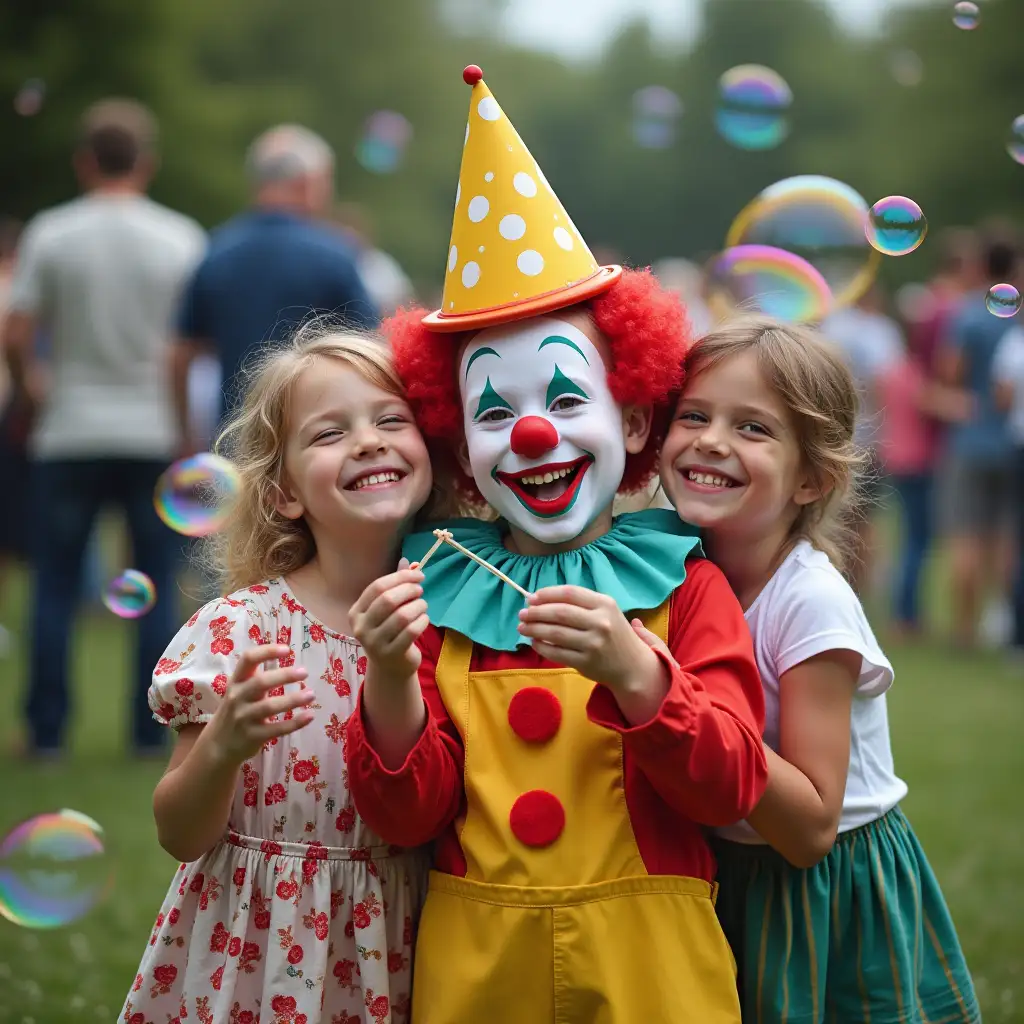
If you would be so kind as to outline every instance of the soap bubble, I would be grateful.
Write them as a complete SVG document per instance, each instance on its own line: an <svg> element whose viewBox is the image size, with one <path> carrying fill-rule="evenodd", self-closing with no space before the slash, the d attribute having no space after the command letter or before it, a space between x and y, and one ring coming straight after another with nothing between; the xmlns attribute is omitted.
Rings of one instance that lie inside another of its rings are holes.
<svg viewBox="0 0 1024 1024"><path fill-rule="evenodd" d="M867 238L871 245L881 253L893 256L905 255L917 248L924 240L927 233L927 221L919 205L910 198L899 196L889 196L878 201L871 207L867 230Z"/></svg>
<svg viewBox="0 0 1024 1024"><path fill-rule="evenodd" d="M963 30L972 30L977 27L980 21L980 13L978 5L970 0L960 0L954 7L953 22L956 27Z"/></svg>
<svg viewBox="0 0 1024 1024"><path fill-rule="evenodd" d="M14 98L14 108L17 114L24 117L34 116L41 110L45 97L46 89L45 82L38 78L30 78L21 85Z"/></svg>
<svg viewBox="0 0 1024 1024"><path fill-rule="evenodd" d="M103 602L110 611L122 618L138 618L149 612L155 604L157 596L155 585L147 575L135 569L128 569L109 583L103 595Z"/></svg>
<svg viewBox="0 0 1024 1024"><path fill-rule="evenodd" d="M240 481L237 471L229 461L217 455L203 452L180 460L167 469L159 479L154 497L156 511L164 523L176 532L193 537L204 536L215 532L223 526L230 513L231 502L237 493Z"/></svg>
<svg viewBox="0 0 1024 1024"><path fill-rule="evenodd" d="M380 110L370 115L364 125L362 135L356 147L356 156L358 161L364 168L372 173L383 174L393 173L399 166L404 156L405 150L412 136L412 126L404 116L392 110Z"/></svg>
<svg viewBox="0 0 1024 1024"><path fill-rule="evenodd" d="M986 306L989 312L998 317L1005 318L1014 316L1021 307L1022 301L1021 295L1017 288L1008 283L999 283L992 286L988 291L986 297Z"/></svg>
<svg viewBox="0 0 1024 1024"><path fill-rule="evenodd" d="M15 827L0 844L0 914L15 924L38 929L59 927L73 922L91 910L110 890L112 883L112 866L104 848L101 828L91 819L81 813L65 810L36 816Z"/></svg>
<svg viewBox="0 0 1024 1024"><path fill-rule="evenodd" d="M633 97L633 113L632 132L636 144L642 148L657 149L666 149L674 142L678 119L683 109L682 102L674 92L662 86L649 86L637 91Z"/></svg>
<svg viewBox="0 0 1024 1024"><path fill-rule="evenodd" d="M890 72L897 83L907 87L915 87L920 84L924 76L924 67L921 57L911 49L901 49L891 52L889 59Z"/></svg>
<svg viewBox="0 0 1024 1024"><path fill-rule="evenodd" d="M879 253L869 244L866 234L869 213L866 201L850 186L834 179L815 175L803 175L782 180L763 190L735 219L726 238L726 247L755 244L770 246L793 253L810 263L826 281L832 294L833 308L849 304L860 298L871 284L881 260Z"/></svg>
<svg viewBox="0 0 1024 1024"><path fill-rule="evenodd" d="M719 82L719 99L716 114L716 126L721 136L732 145L745 150L762 150L776 147L788 135L789 125L785 115L792 102L792 93L786 81L772 69L759 65L741 65L724 72Z"/></svg>
<svg viewBox="0 0 1024 1024"><path fill-rule="evenodd" d="M1006 146L1008 154L1019 164L1024 164L1024 114L1017 116L1012 123Z"/></svg>
<svg viewBox="0 0 1024 1024"><path fill-rule="evenodd" d="M766 314L788 322L808 322L821 320L831 307L831 294L826 281L810 263L790 252L766 245L742 245L725 250L708 267L708 292L714 305L721 301L727 308L754 308Z"/></svg>

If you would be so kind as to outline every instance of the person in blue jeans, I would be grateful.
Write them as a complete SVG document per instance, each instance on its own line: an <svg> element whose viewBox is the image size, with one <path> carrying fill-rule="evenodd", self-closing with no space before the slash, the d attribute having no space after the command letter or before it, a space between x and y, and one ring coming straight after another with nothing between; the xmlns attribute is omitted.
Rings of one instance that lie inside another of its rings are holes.
<svg viewBox="0 0 1024 1024"><path fill-rule="evenodd" d="M68 673L75 612L80 598L83 561L92 529L102 507L113 503L125 513L132 545L132 566L150 577L158 590L156 606L137 622L137 646L130 706L130 744L138 754L155 754L161 749L163 728L153 720L146 697L153 671L178 623L176 569L181 540L160 521L153 506L154 486L179 446L166 374L168 340L174 307L188 274L202 255L206 237L197 223L148 199L144 194L155 167L155 124L147 110L130 101L108 100L95 105L85 114L74 164L84 195L40 214L26 227L19 248L2 342L15 398L27 412L32 563L35 581L32 609L29 689L26 702L30 753L47 759L59 755L66 742L71 703ZM36 345L40 330L47 335L51 351L43 365Z"/></svg>

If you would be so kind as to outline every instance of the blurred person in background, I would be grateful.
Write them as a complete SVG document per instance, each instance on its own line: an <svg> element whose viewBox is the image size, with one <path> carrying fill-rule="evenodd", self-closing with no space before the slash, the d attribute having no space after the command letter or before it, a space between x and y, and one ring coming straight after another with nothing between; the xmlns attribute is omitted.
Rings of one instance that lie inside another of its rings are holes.
<svg viewBox="0 0 1024 1024"><path fill-rule="evenodd" d="M145 193L157 166L155 121L149 111L131 100L109 99L86 110L72 162L83 196L37 215L27 226L20 244L2 342L14 395L31 414L30 453L34 587L28 704L29 752L46 758L58 755L64 745L70 704L68 683L69 647L85 549L99 510L110 502L120 506L127 522L133 553L131 564L154 582L159 599L152 611L139 620L131 716L131 744L140 755L159 752L163 731L152 717L146 698L152 670L176 627L176 538L155 513L152 493L178 442L166 382L168 328L185 279L201 255L205 240L199 224L150 200ZM36 337L41 330L48 336L49 354L45 365L40 361Z"/></svg>
<svg viewBox="0 0 1024 1024"><path fill-rule="evenodd" d="M388 253L376 247L374 230L371 216L364 206L352 202L338 205L334 214L334 222L339 226L354 248L360 277L379 313L383 316L390 316L401 307L408 306L417 302L413 284L397 260Z"/></svg>
<svg viewBox="0 0 1024 1024"><path fill-rule="evenodd" d="M27 441L27 418L23 404L13 399L6 365L0 362L0 477L6 485L5 499L0 506L0 593L3 592L9 561L27 558L30 523L27 513L28 476ZM0 330L5 319L10 288L14 270L16 249L22 226L20 222L12 218L2 218L0 222ZM0 624L0 656L6 656L10 648L10 635L4 626Z"/></svg>
<svg viewBox="0 0 1024 1024"><path fill-rule="evenodd" d="M686 259L669 258L660 261L651 269L664 287L676 293L683 301L691 327L693 340L701 338L713 327L712 315L705 301L705 288L704 271L700 266Z"/></svg>
<svg viewBox="0 0 1024 1024"><path fill-rule="evenodd" d="M189 389L190 374L195 361L207 353L219 361L222 380L220 414L231 411L237 400L237 379L247 357L266 342L284 339L313 314L334 313L348 328L371 327L377 322L376 311L357 270L355 253L338 230L327 224L334 197L334 153L320 136L299 125L283 125L270 129L253 142L246 157L246 171L252 190L252 207L215 231L206 256L192 277L181 304L178 326L179 337L172 351L171 378L173 400L187 454L204 446L195 436Z"/></svg>
<svg viewBox="0 0 1024 1024"><path fill-rule="evenodd" d="M950 546L954 637L959 646L970 649L975 643L984 598L983 583L987 578L996 582L996 609L1005 607L1013 567L1011 526L1014 516L1013 447L1006 423L1006 414L997 404L992 370L995 351L1013 321L992 315L985 306L987 283L965 296L951 321L936 363L940 379L951 386L966 388L972 399L971 416L951 428L942 473L942 515ZM1018 258L1016 240L1002 228L988 236L984 246L984 267L988 284L1013 280Z"/></svg>
<svg viewBox="0 0 1024 1024"><path fill-rule="evenodd" d="M870 583L873 564L875 514L885 494L882 476L882 465L877 451L879 422L878 387L884 373L902 359L905 346L902 330L896 321L885 313L885 297L879 282L874 282L855 305L834 311L821 323L821 334L841 349L856 384L861 403L855 434L855 443L870 454L870 461L860 485L861 510L857 523L856 547L848 569L851 585L863 599L865 587Z"/></svg>
<svg viewBox="0 0 1024 1024"><path fill-rule="evenodd" d="M920 602L921 575L933 538L934 475L938 437L934 425L962 421L970 415L970 396L962 390L944 385L932 376L924 359L909 345L905 353L882 371L876 384L876 406L880 411L877 452L887 480L897 495L902 525L901 549L898 558L892 604L896 637L918 635L922 629Z"/></svg>
<svg viewBox="0 0 1024 1024"><path fill-rule="evenodd" d="M1015 477L1015 511L1017 530L1016 567L1013 602L1013 633L1012 642L1017 659L1024 661L1024 326L1017 324L1007 331L1000 341L993 360L993 372L996 388L996 405L1007 413L1007 429L1014 447Z"/></svg>

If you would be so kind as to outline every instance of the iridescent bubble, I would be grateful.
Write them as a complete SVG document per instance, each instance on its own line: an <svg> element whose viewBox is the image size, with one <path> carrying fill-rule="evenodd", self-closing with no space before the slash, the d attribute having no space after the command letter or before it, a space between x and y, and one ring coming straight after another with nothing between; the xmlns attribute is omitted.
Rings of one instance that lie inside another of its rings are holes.
<svg viewBox="0 0 1024 1024"><path fill-rule="evenodd" d="M988 291L986 297L986 306L989 312L998 317L1004 318L1013 317L1022 306L1022 297L1017 288L1008 283L999 283L992 286Z"/></svg>
<svg viewBox="0 0 1024 1024"><path fill-rule="evenodd" d="M642 148L655 149L665 149L672 145L675 139L678 119L683 109L682 102L674 92L662 86L650 86L639 90L633 95L633 113L632 132L636 144Z"/></svg>
<svg viewBox="0 0 1024 1024"><path fill-rule="evenodd" d="M897 83L907 87L915 87L920 84L924 76L924 67L921 57L911 49L901 49L891 52L889 59L890 72Z"/></svg>
<svg viewBox="0 0 1024 1024"><path fill-rule="evenodd" d="M1012 123L1006 146L1008 154L1019 164L1024 164L1024 113L1016 118Z"/></svg>
<svg viewBox="0 0 1024 1024"><path fill-rule="evenodd" d="M928 228L927 221L919 205L910 198L899 196L889 196L878 201L871 208L866 230L868 240L875 249L884 254L894 256L904 255L913 251L924 241Z"/></svg>
<svg viewBox="0 0 1024 1024"><path fill-rule="evenodd" d="M230 514L232 501L237 493L240 481L237 471L230 461L211 453L200 453L178 461L166 470L158 482L154 498L156 511L164 523L176 532L193 537L204 536L221 529Z"/></svg>
<svg viewBox="0 0 1024 1024"><path fill-rule="evenodd" d="M109 583L103 595L103 602L110 611L122 618L138 618L149 612L155 604L157 597L155 585L147 575L135 569L128 569Z"/></svg>
<svg viewBox="0 0 1024 1024"><path fill-rule="evenodd" d="M708 292L713 305L723 304L727 309L752 308L787 322L808 322L821 320L831 308L831 295L827 282L817 270L805 260L787 251L766 245L742 245L724 250L708 267Z"/></svg>
<svg viewBox="0 0 1024 1024"><path fill-rule="evenodd" d="M736 217L726 237L726 247L754 244L767 245L793 253L810 263L824 278L832 294L834 309L856 301L870 285L881 261L880 254L867 242L866 231L869 213L867 203L853 188L837 180L817 175L805 175L782 180L766 188Z"/></svg>
<svg viewBox="0 0 1024 1024"><path fill-rule="evenodd" d="M980 13L978 5L970 0L960 0L954 7L953 22L956 27L963 30L972 30L977 27L980 21Z"/></svg>
<svg viewBox="0 0 1024 1024"><path fill-rule="evenodd" d="M32 78L25 81L20 87L14 99L14 110L21 116L26 117L33 116L41 110L45 97L46 89L45 82L37 78Z"/></svg>
<svg viewBox="0 0 1024 1024"><path fill-rule="evenodd" d="M773 148L783 141L789 130L786 114L792 102L792 93L786 81L772 69L759 65L742 65L726 71L719 80L719 99L715 117L717 130L725 140L736 147L747 150L763 150Z"/></svg>
<svg viewBox="0 0 1024 1024"><path fill-rule="evenodd" d="M93 820L77 812L61 811L38 815L16 826L0 844L0 915L21 926L40 929L60 927L76 920L93 908L112 888L112 865L103 845L102 830Z"/></svg>
<svg viewBox="0 0 1024 1024"><path fill-rule="evenodd" d="M376 174L388 174L397 170L404 156L406 148L412 136L412 126L404 116L392 110L380 110L370 115L364 124L362 136L356 146L356 158L366 170Z"/></svg>

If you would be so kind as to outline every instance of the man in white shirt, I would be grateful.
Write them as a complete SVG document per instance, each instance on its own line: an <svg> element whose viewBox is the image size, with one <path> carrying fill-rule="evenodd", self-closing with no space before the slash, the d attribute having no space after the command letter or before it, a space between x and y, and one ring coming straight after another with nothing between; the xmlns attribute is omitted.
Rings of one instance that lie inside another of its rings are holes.
<svg viewBox="0 0 1024 1024"><path fill-rule="evenodd" d="M1024 656L1024 511L1024 410L1024 326L1014 325L1000 340L993 359L993 375L996 387L996 403L999 408L1007 413L1006 428L1015 448L1017 493L1016 500L1018 535L1017 571L1014 593L1014 623L1013 644L1020 656Z"/></svg>
<svg viewBox="0 0 1024 1024"><path fill-rule="evenodd" d="M177 625L175 571L179 542L157 517L153 505L154 486L179 446L167 377L169 324L183 283L202 254L206 237L197 223L148 199L145 193L156 166L156 125L148 111L130 100L106 100L86 111L73 163L83 196L37 215L27 227L20 246L2 341L14 393L35 412L29 442L33 503L35 594L33 609L30 684L27 709L31 750L41 756L53 756L62 749L69 708L68 680L69 644L84 550L98 511L109 502L122 507L133 544L132 566L148 575L157 587L157 606L140 621L132 709L132 745L141 754L158 750L163 729L153 721L145 699L151 673ZM51 351L45 373L34 357L34 339L40 327L50 335Z"/></svg>

